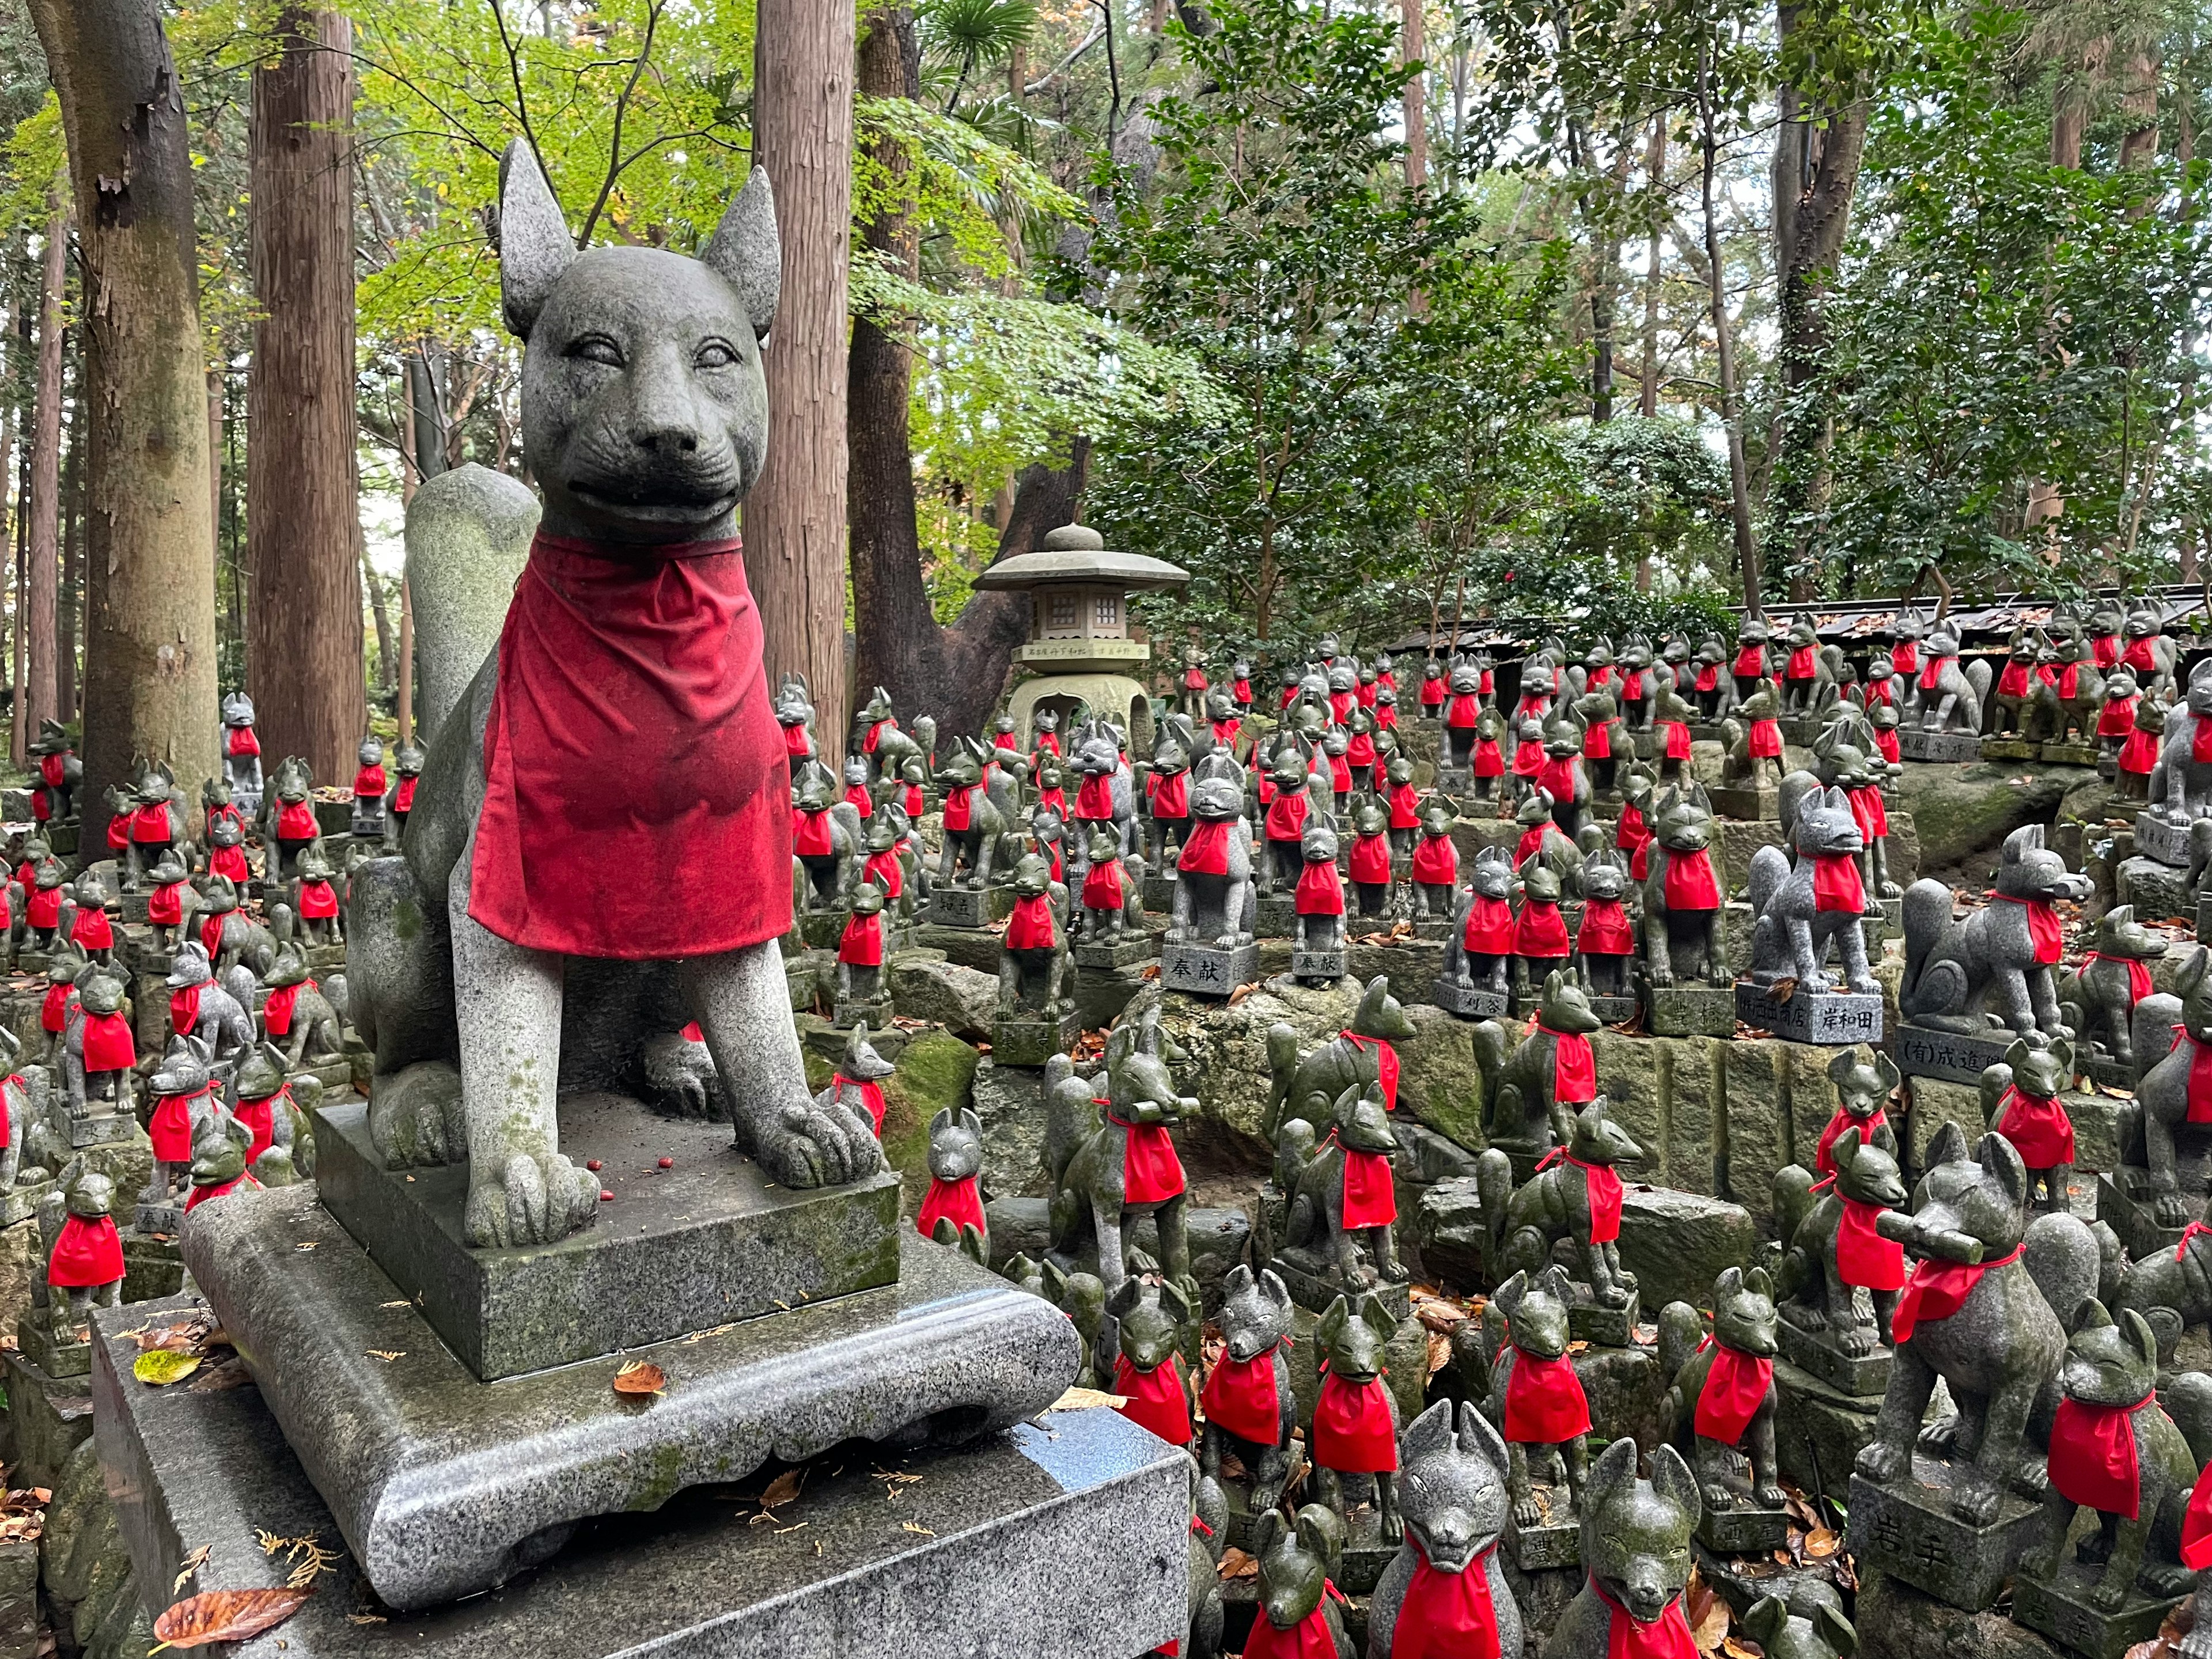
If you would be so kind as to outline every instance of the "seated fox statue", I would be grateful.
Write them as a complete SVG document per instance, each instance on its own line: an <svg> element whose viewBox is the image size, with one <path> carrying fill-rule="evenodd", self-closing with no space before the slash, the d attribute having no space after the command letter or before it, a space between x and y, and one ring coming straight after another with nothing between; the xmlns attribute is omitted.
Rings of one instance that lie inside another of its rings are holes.
<svg viewBox="0 0 2212 1659"><path fill-rule="evenodd" d="M433 737L398 856L368 860L352 871L348 962L355 1020L375 1058L370 1130L389 1164L468 1163L465 1236L477 1248L550 1243L592 1223L600 1183L562 1155L556 1097L562 1088L618 1086L638 1075L646 1044L695 1020L734 1115L737 1139L773 1182L794 1188L846 1182L884 1167L867 1114L842 1095L812 1096L805 1076L776 941L791 927L791 811L786 747L763 667L763 633L732 517L763 465L769 419L760 351L776 306L781 258L769 184L757 167L696 258L642 246L580 251L530 150L518 143L501 162L499 233L503 317L522 342L523 444L543 509L510 599L511 559L532 506L522 486L476 466L447 473L414 499L408 529ZM447 708L435 689L465 685Z"/></svg>

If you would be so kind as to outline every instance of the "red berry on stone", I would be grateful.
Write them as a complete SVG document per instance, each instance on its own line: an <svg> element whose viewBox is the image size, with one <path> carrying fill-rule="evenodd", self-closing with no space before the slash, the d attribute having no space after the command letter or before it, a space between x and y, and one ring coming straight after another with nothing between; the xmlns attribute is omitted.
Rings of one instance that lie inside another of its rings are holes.
<svg viewBox="0 0 2212 1659"><path fill-rule="evenodd" d="M670 1157L662 1157L659 1161L659 1167L664 1170L672 1169L674 1164L674 1159Z"/></svg>
<svg viewBox="0 0 2212 1659"><path fill-rule="evenodd" d="M600 1201L605 1202L613 1201L615 1195L611 1190L603 1188L599 1194Z"/></svg>
<svg viewBox="0 0 2212 1659"><path fill-rule="evenodd" d="M597 1159L587 1160L586 1165L587 1170L596 1173L601 1170L602 1166L601 1161Z"/></svg>

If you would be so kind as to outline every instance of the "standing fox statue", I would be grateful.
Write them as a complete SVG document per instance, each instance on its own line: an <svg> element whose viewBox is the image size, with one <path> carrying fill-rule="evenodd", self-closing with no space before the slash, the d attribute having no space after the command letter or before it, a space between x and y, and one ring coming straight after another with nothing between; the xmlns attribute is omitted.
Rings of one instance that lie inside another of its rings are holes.
<svg viewBox="0 0 2212 1659"><path fill-rule="evenodd" d="M734 1114L737 1139L773 1182L792 1188L844 1183L884 1167L867 1115L842 1096L813 1097L805 1080L776 941L789 928L791 821L785 746L763 669L763 635L732 516L762 470L769 422L760 347L775 310L781 258L769 182L757 167L696 259L646 246L579 251L527 147L515 144L501 164L500 234L503 317L524 344L521 401L525 449L544 507L511 600L486 573L452 570L457 557L495 562L530 512L521 487L478 467L446 473L415 497L408 528L421 629L432 740L400 855L354 869L348 930L354 1017L376 1060L370 1129L389 1164L468 1163L465 1237L476 1248L548 1243L592 1223L600 1183L562 1154L556 1091L634 1075L643 1045L696 1019Z"/></svg>

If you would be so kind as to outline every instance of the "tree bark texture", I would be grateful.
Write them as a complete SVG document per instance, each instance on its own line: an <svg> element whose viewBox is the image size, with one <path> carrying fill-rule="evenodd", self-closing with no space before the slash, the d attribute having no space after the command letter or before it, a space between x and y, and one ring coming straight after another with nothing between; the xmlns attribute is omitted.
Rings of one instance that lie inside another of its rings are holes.
<svg viewBox="0 0 2212 1659"><path fill-rule="evenodd" d="M1427 171L1427 137L1425 125L1425 72L1408 80L1404 87L1403 105L1407 148L1404 164L1407 186L1417 189L1425 183ZM1424 0L1401 0L1401 61L1409 64L1425 58Z"/></svg>
<svg viewBox="0 0 2212 1659"><path fill-rule="evenodd" d="M1644 319L1638 413L1648 418L1657 416L1660 381L1659 336L1662 260L1661 215L1655 210L1647 243L1644 291ZM1668 135L1664 115L1653 117L1645 158L1647 185L1656 204L1663 199Z"/></svg>
<svg viewBox="0 0 2212 1659"><path fill-rule="evenodd" d="M765 357L769 409L767 459L742 514L747 572L763 626L767 672L771 685L787 671L804 673L817 710L817 740L827 763L841 762L848 706L845 680L848 306L855 18L854 0L761 0L757 17L754 163L767 168L775 194L782 255L781 293Z"/></svg>
<svg viewBox="0 0 2212 1659"><path fill-rule="evenodd" d="M356 550L353 195L349 131L353 101L349 23L342 13L290 4L276 14L276 52L252 74L251 193L252 270L262 314L256 325L247 410L247 676L264 749L271 758L301 755L324 784L349 781L364 726L362 607Z"/></svg>
<svg viewBox="0 0 2212 1659"><path fill-rule="evenodd" d="M28 561L25 626L27 642L26 699L17 729L35 736L40 720L59 717L57 665L58 568L61 516L61 469L64 340L60 315L66 272L69 217L65 203L54 199L46 228L37 321L39 343L31 447Z"/></svg>
<svg viewBox="0 0 2212 1659"><path fill-rule="evenodd" d="M81 416L68 445L61 490L64 510L62 566L56 611L56 638L57 719L66 725L76 720L78 710L78 623L82 590L82 461L85 443ZM82 358L79 353L81 382Z"/></svg>
<svg viewBox="0 0 2212 1659"><path fill-rule="evenodd" d="M125 777L135 754L159 758L192 789L216 767L216 652L204 373L198 302L192 185L186 112L155 0L32 0L30 9L59 99L70 155L85 291L86 374L82 408L88 437L85 503L86 659L83 690L87 823L95 839L104 826L104 789Z"/></svg>
<svg viewBox="0 0 2212 1659"><path fill-rule="evenodd" d="M1702 152L1701 199L1711 318L1714 326L1717 375L1731 479L1732 523L1747 611L1753 617L1764 617L1759 556L1753 527L1719 229L1716 209L1716 181L1718 144L1710 77L1716 44L1709 39L1699 52L1696 87Z"/></svg>

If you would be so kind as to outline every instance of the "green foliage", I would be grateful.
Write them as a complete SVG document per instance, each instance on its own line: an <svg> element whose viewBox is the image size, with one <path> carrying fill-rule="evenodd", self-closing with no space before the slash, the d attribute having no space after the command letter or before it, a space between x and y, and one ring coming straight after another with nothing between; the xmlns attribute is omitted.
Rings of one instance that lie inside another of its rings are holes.
<svg viewBox="0 0 2212 1659"><path fill-rule="evenodd" d="M1586 562L1621 573L1648 561L1662 590L1690 586L1725 556L1729 534L1729 481L1726 460L1695 427L1677 418L1622 416L1606 422L1577 426L1560 440L1564 458L1578 486L1550 520L1547 545L1564 561Z"/></svg>

